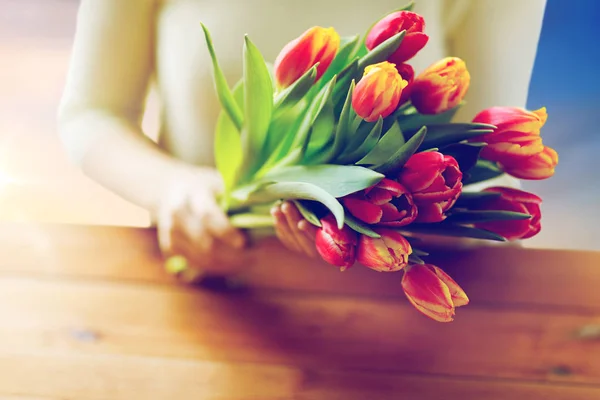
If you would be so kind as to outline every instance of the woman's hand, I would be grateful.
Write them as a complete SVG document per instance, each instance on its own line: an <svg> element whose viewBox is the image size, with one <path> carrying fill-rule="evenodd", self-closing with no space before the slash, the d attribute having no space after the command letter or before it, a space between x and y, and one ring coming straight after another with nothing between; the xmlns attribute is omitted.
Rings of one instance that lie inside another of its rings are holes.
<svg viewBox="0 0 600 400"><path fill-rule="evenodd" d="M275 220L275 228L276 234L279 239L289 250L301 253L310 257L316 257L317 253L314 242L317 228L303 218L295 205L291 202L286 201L274 207L271 212Z"/></svg>
<svg viewBox="0 0 600 400"><path fill-rule="evenodd" d="M167 258L177 256L180 268L185 270L182 274L185 280L192 280L204 273L227 275L235 272L246 265L244 248L246 243L246 238L243 233L231 225L226 215L217 202L217 196L222 192L222 181L218 172L214 169L198 167L189 167L174 175L169 189L160 203L157 215L158 238L161 250Z"/></svg>

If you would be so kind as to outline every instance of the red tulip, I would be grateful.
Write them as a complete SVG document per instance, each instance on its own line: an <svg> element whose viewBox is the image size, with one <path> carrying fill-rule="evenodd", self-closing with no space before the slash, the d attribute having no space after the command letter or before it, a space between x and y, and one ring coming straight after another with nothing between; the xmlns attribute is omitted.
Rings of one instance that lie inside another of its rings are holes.
<svg viewBox="0 0 600 400"><path fill-rule="evenodd" d="M354 217L368 224L386 226L392 226L399 227L409 224L414 221L417 216L417 209L413 201L412 196L402 185L397 182L390 179L384 178L378 184L360 192L352 194L343 198L342 203Z"/></svg>
<svg viewBox="0 0 600 400"><path fill-rule="evenodd" d="M456 57L447 57L431 65L415 78L411 88L411 101L420 114L438 114L449 110L459 105L465 96L470 84L470 75L467 69L464 61Z"/></svg>
<svg viewBox="0 0 600 400"><path fill-rule="evenodd" d="M422 16L413 12L407 11L399 11L388 15L376 23L366 36L365 44L368 50L372 50L386 40L404 30L406 33L399 47L389 59L389 61L398 64L402 63L412 58L425 46L429 38L424 32L425 22Z"/></svg>
<svg viewBox="0 0 600 400"><path fill-rule="evenodd" d="M407 84L402 78L393 64L386 62L370 65L365 68L363 76L354 89L352 97L352 106L358 116L369 122L375 121L381 117L385 118L396 110L400 100L402 91Z"/></svg>
<svg viewBox="0 0 600 400"><path fill-rule="evenodd" d="M374 228L375 232L380 235L380 238L374 238L364 235L360 235L357 252L357 260L360 264L379 272L388 272L397 271L403 268L407 265L409 255L413 252L410 244L402 235L394 230L383 228Z"/></svg>
<svg viewBox="0 0 600 400"><path fill-rule="evenodd" d="M501 195L486 202L478 209L487 210L512 211L531 215L532 219L518 220L508 220L476 223L476 227L494 232L504 237L508 240L514 240L530 238L540 232L541 228L541 214L540 205L543 199L531 193L517 189L505 187L492 187L483 190L489 192L500 193Z"/></svg>
<svg viewBox="0 0 600 400"><path fill-rule="evenodd" d="M558 156L554 150L543 145L540 132L547 119L546 109L542 107L534 111L530 111L517 107L492 107L481 112L474 118L473 122L495 125L494 132L471 139L471 141L484 142L488 144L482 149L481 157L498 163L500 168L507 173L520 179L545 179L553 175L555 167L558 162Z"/></svg>
<svg viewBox="0 0 600 400"><path fill-rule="evenodd" d="M411 93L412 89L412 83L414 79L415 72L412 66L408 64L401 64L395 66L401 76L403 80L407 81L407 85L402 91L399 103L401 105L407 102L410 98Z"/></svg>
<svg viewBox="0 0 600 400"><path fill-rule="evenodd" d="M321 220L322 228L317 231L315 241L317 251L324 260L332 265L340 267L344 270L350 267L355 263L356 257L357 234L347 226L339 230L335 219L332 215L328 215Z"/></svg>
<svg viewBox="0 0 600 400"><path fill-rule="evenodd" d="M444 213L453 206L462 190L462 175L457 162L453 157L432 151L416 153L408 160L399 174L398 181L411 192L418 211L416 222L439 222L445 219Z"/></svg>
<svg viewBox="0 0 600 400"><path fill-rule="evenodd" d="M468 304L469 300L466 294L455 281L442 270L436 266L428 264L414 264L406 269L402 281L402 287L409 301L421 312L427 316L439 322L451 322L454 318L455 312L455 308Z"/></svg>
<svg viewBox="0 0 600 400"><path fill-rule="evenodd" d="M340 45L340 37L334 28L324 28L317 26L306 31L299 37L288 43L282 50L277 57L274 64L274 74L278 87L285 88L293 83L317 63L319 63L315 80L318 80L325 72L335 57Z"/></svg>

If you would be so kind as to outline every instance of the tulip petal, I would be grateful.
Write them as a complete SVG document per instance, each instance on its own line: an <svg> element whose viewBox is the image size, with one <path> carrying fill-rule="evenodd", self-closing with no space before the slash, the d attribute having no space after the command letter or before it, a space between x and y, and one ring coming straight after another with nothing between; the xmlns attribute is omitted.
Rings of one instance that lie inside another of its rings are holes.
<svg viewBox="0 0 600 400"><path fill-rule="evenodd" d="M435 271L431 265L425 264L423 265L413 265L405 272L401 283L405 294L410 302L421 312L427 316L439 322L451 322L454 318L455 312L455 308L453 304L450 291L446 284L436 275Z"/></svg>
<svg viewBox="0 0 600 400"><path fill-rule="evenodd" d="M381 219L383 214L381 207L374 204L368 201L354 198L348 197L341 200L343 204L353 216L362 221L368 224L374 224L378 223Z"/></svg>
<svg viewBox="0 0 600 400"><path fill-rule="evenodd" d="M438 277L448 288L450 292L454 307L458 307L466 305L469 303L469 299L464 291L451 277L438 267L431 265L434 271Z"/></svg>

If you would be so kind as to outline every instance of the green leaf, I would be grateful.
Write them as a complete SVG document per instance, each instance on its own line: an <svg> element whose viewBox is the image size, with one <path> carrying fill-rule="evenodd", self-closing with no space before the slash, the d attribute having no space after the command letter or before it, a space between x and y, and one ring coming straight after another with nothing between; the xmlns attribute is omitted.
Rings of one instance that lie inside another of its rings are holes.
<svg viewBox="0 0 600 400"><path fill-rule="evenodd" d="M244 128L242 131L242 144L244 151L244 167L252 169L247 172L253 172L253 167L262 159L261 152L267 139L267 133L271 121L273 105L273 85L272 80L264 59L257 47L252 43L248 36L245 36L243 74L245 89L244 97L245 111Z"/></svg>
<svg viewBox="0 0 600 400"><path fill-rule="evenodd" d="M384 163L390 159L399 148L405 144L404 137L399 125L396 121L387 132L382 137L371 151L363 158L356 163L360 165L379 165Z"/></svg>
<svg viewBox="0 0 600 400"><path fill-rule="evenodd" d="M319 84L320 89L336 75L340 78L340 73L345 69L352 59L354 59L359 41L359 35L343 38L342 43L340 43L340 47L334 59L321 78L318 84Z"/></svg>
<svg viewBox="0 0 600 400"><path fill-rule="evenodd" d="M325 164L323 165L312 165L308 166L300 165L284 167L271 171L264 176L265 180L275 182L302 182L317 186L326 191L331 195L337 198L365 189L378 183L385 177L381 174L369 169L357 166L349 166Z"/></svg>
<svg viewBox="0 0 600 400"><path fill-rule="evenodd" d="M487 143L457 143L445 147L441 152L446 155L452 156L456 159L463 174L475 166L479 157L481 151L486 144Z"/></svg>
<svg viewBox="0 0 600 400"><path fill-rule="evenodd" d="M456 208L470 208L479 206L484 204L491 200L501 196L501 193L497 192L485 192L481 191L479 192L462 192L458 198L454 206Z"/></svg>
<svg viewBox="0 0 600 400"><path fill-rule="evenodd" d="M413 253L414 254L418 256L424 257L429 255L429 253L419 249L412 247Z"/></svg>
<svg viewBox="0 0 600 400"><path fill-rule="evenodd" d="M413 253L414 254L410 254L408 259L409 263L417 264L421 264L422 265L426 263L417 255Z"/></svg>
<svg viewBox="0 0 600 400"><path fill-rule="evenodd" d="M212 62L214 81L218 98L222 106L229 116L233 124L239 132L242 130L243 122L243 116L242 112L236 103L227 83L225 76L221 69L216 56L211 36L209 31L205 25L201 23L202 28L204 32L205 39Z"/></svg>
<svg viewBox="0 0 600 400"><path fill-rule="evenodd" d="M464 237L506 242L505 238L493 232L486 230L464 226L441 223L435 223L433 224L412 224L401 228L401 231L416 233L428 234L444 236L460 237Z"/></svg>
<svg viewBox="0 0 600 400"><path fill-rule="evenodd" d="M322 160L327 156L326 147L328 144L333 143L335 130L335 123L334 106L330 95L326 100L311 129L306 158L313 164L321 163Z"/></svg>
<svg viewBox="0 0 600 400"><path fill-rule="evenodd" d="M254 203L266 203L284 199L297 200L313 200L319 202L329 209L336 219L338 228L342 229L344 225L344 220L345 216L344 209L336 198L323 189L310 183L302 182L278 182L266 186L252 193L246 201L246 205L250 205Z"/></svg>
<svg viewBox="0 0 600 400"><path fill-rule="evenodd" d="M318 63L307 71L297 80L291 85L276 95L274 102L274 108L276 109L284 107L290 107L294 105L306 95L313 86L317 73L317 69Z"/></svg>
<svg viewBox="0 0 600 400"><path fill-rule="evenodd" d="M432 115L426 115L418 113L412 105L405 109L405 111L398 117L398 121L402 129L407 135L418 130L423 126L427 125L427 126L439 124L449 124L463 103L461 104L443 113Z"/></svg>
<svg viewBox="0 0 600 400"><path fill-rule="evenodd" d="M437 147L442 148L445 146L460 142L469 139L493 132L495 127L493 125L474 123L450 123L446 124L428 124L428 135L422 146L425 147Z"/></svg>
<svg viewBox="0 0 600 400"><path fill-rule="evenodd" d="M349 140L350 134L350 120L356 115L351 104L353 91L355 86L355 82L353 79L348 90L345 102L341 111L334 138L334 143L327 155L323 160L325 163L334 159L343 151Z"/></svg>
<svg viewBox="0 0 600 400"><path fill-rule="evenodd" d="M222 110L217 120L215 136L215 164L222 177L224 184L226 194L235 186L238 172L243 160L243 154L240 134L228 113ZM239 81L233 89L233 98L241 109L243 109L243 103L244 91L243 82Z"/></svg>
<svg viewBox="0 0 600 400"><path fill-rule="evenodd" d="M479 159L474 167L467 172L463 177L463 185L468 185L484 181L495 178L503 174L503 172L492 162L483 159Z"/></svg>
<svg viewBox="0 0 600 400"><path fill-rule="evenodd" d="M368 225L357 219L348 213L346 213L345 217L345 221L346 225L355 231L366 236L374 238L380 238L381 236L373 230Z"/></svg>
<svg viewBox="0 0 600 400"><path fill-rule="evenodd" d="M368 135L362 142L358 148L352 151L348 154L343 156L347 163L354 163L366 156L377 144L380 138L383 124L383 118L379 118L377 122L373 127Z"/></svg>
<svg viewBox="0 0 600 400"><path fill-rule="evenodd" d="M396 171L402 167L417 150L423 141L427 133L427 127L423 127L402 146L398 149L390 159L384 163L374 168L377 171L386 174Z"/></svg>
<svg viewBox="0 0 600 400"><path fill-rule="evenodd" d="M333 102L335 106L336 115L340 113L343 105L343 101L348 91L352 81L355 79L358 73L358 59L355 59L343 69L337 77L337 84L334 89L333 96Z"/></svg>
<svg viewBox="0 0 600 400"><path fill-rule="evenodd" d="M404 30L386 40L373 49L358 61L358 69L357 73L361 75L367 66L385 61L398 49L404 38L406 31Z"/></svg>
<svg viewBox="0 0 600 400"><path fill-rule="evenodd" d="M298 162L303 158L308 146L314 123L321 112L331 100L332 93L336 82L335 76L318 94L311 103L302 121L292 144L292 150L299 149L297 155L289 162Z"/></svg>
<svg viewBox="0 0 600 400"><path fill-rule="evenodd" d="M480 210L473 211L469 210L463 211L462 210L453 212L447 217L445 221L455 223L466 223L468 224L480 222L514 220L518 220L531 219L531 215L524 213L505 211L486 210L478 211Z"/></svg>
<svg viewBox="0 0 600 400"><path fill-rule="evenodd" d="M306 220L313 225L319 227L323 226L322 225L318 217L310 210L305 206L303 202L296 200L292 201L304 219Z"/></svg>

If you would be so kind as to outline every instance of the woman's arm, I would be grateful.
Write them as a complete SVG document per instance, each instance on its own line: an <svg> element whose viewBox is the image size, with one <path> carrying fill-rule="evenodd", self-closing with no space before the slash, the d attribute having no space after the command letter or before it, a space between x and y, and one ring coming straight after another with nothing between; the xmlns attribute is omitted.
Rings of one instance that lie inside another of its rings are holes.
<svg viewBox="0 0 600 400"><path fill-rule="evenodd" d="M153 71L154 59L155 18L158 5L157 0L82 0L78 14L76 32L66 84L59 110L58 121L60 136L71 159L90 177L127 200L155 213L161 196L170 184L174 175L185 168L177 161L161 151L141 130L141 123L149 81Z"/></svg>
<svg viewBox="0 0 600 400"><path fill-rule="evenodd" d="M514 106L525 107L545 9L546 0L446 0L445 23L449 54L463 58L471 74L471 85L466 98L466 104L457 115L457 120L471 120L480 110L493 106Z"/></svg>

